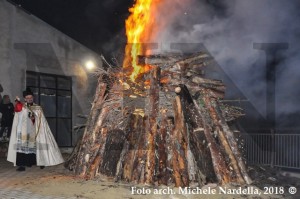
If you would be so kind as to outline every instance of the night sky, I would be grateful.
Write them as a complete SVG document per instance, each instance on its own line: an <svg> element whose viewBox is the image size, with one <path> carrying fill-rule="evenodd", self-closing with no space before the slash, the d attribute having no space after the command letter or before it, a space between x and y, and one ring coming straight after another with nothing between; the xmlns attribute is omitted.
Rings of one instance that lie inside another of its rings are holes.
<svg viewBox="0 0 300 199"><path fill-rule="evenodd" d="M130 15L128 10L133 4L133 0L10 0L15 3L52 26L91 49L100 54L110 54L113 49L110 49L106 47L109 42L117 42L122 43L126 42L125 31L124 27L126 18Z"/></svg>

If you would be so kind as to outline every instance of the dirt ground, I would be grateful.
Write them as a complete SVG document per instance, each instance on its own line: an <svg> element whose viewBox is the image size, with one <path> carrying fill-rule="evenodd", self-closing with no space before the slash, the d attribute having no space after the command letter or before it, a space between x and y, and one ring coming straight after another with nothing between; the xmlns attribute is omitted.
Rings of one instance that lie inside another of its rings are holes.
<svg viewBox="0 0 300 199"><path fill-rule="evenodd" d="M300 198L300 178L279 175L280 171L276 169L272 169L268 167L250 166L249 171L251 176L254 181L252 185L247 187L242 187L231 185L227 185L226 191L231 190L230 193L224 194L222 193L220 188L215 184L210 184L201 188L202 194L194 192L194 193L183 192L178 188L162 186L158 187L149 187L145 185L135 185L122 182L115 183L110 180L99 176L93 180L84 180L73 176L72 172L65 169L62 165L51 167L47 167L42 170L37 167L30 168L18 175L16 179L10 179L12 184L17 187L21 187L33 193L48 196L54 196L73 197L85 199L97 199L101 198L110 199L119 199L123 198L132 199L150 199L159 198L182 199L186 198L197 199L250 199L265 199L288 198L293 199ZM299 191L299 192L293 195L288 193L289 187L296 187ZM249 194L230 194L239 189L248 191ZM142 192L143 188L145 193L137 194L133 194L133 190L137 190ZM276 191L281 193L282 189L285 193L281 194L271 194L271 192L276 193ZM203 193L205 189L210 191L211 194ZM257 193L249 193L256 189ZM221 187L223 191L226 187ZM191 189L195 187L192 184ZM147 190L150 194L146 194ZM166 194L162 194L163 190ZM3 170L0 166L0 171ZM8 166L8 163L4 163Z"/></svg>

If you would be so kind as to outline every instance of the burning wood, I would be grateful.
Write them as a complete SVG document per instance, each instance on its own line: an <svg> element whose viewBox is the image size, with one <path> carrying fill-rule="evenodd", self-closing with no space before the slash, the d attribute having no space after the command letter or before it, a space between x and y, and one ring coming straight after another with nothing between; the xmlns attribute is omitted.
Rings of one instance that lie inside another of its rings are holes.
<svg viewBox="0 0 300 199"><path fill-rule="evenodd" d="M73 152L65 166L74 171L76 175L89 179L97 175L104 175L112 177L117 181L122 180L135 183L162 184L168 185L173 183L177 186L188 186L192 181L197 182L200 186L210 182L217 182L221 184L232 182L240 184L250 184L251 180L247 173L246 166L239 150L237 141L227 123L241 116L241 110L223 104L221 100L224 96L225 87L221 81L203 78L204 66L207 66L210 59L205 53L199 53L188 57L163 55L139 57L139 60L145 60L144 64L152 64L151 70L132 83L126 75L122 80L118 79L122 70L102 73L100 77L94 100L83 137Z"/></svg>

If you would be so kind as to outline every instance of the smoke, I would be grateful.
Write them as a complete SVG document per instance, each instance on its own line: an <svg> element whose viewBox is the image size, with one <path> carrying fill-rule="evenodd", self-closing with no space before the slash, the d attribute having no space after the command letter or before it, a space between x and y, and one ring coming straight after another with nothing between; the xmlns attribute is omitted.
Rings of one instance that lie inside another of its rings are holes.
<svg viewBox="0 0 300 199"><path fill-rule="evenodd" d="M168 25L160 35L158 42L163 43L203 43L208 50L225 72L262 115L265 115L266 99L266 60L264 51L253 48L253 43L280 43L285 42L289 44L289 49L280 51L281 61L277 64L276 85L276 108L277 116L299 113L300 109L300 89L298 89L300 73L299 67L300 59L299 53L300 47L300 16L299 12L300 4L299 0L288 0L290 1L279 0L192 0L188 3L185 1L166 0L166 9L160 13L174 12L173 11L177 13L173 20L169 21Z"/></svg>

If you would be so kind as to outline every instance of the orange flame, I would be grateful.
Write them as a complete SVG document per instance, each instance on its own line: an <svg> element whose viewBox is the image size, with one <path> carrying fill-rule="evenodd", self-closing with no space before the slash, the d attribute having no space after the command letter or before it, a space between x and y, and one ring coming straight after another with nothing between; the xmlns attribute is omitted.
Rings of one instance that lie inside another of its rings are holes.
<svg viewBox="0 0 300 199"><path fill-rule="evenodd" d="M126 21L126 26L127 44L125 50L125 57L123 63L124 68L132 68L131 75L130 73L130 78L133 82L141 74L142 74L146 71L142 66L138 65L138 55L145 55L147 50L145 45L142 43L148 43L154 36L153 32L154 26L154 18L153 16L155 12L156 7L161 0L135 0L135 5L131 8L129 10L131 14Z"/></svg>

